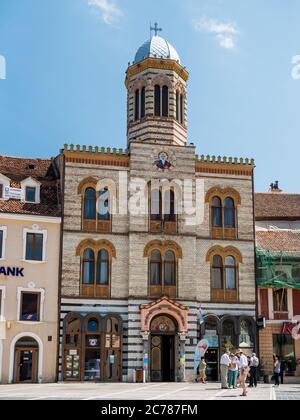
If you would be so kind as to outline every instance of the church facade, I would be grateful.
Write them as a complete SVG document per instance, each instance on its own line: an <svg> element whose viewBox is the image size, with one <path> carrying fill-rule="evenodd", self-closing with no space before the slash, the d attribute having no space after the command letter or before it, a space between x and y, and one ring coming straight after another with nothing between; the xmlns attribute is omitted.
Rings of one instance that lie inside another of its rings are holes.
<svg viewBox="0 0 300 420"><path fill-rule="evenodd" d="M220 355L223 350L241 347L250 352L256 349L255 256L253 201L253 182L254 162L250 160L198 155L193 144L187 142L188 99L187 94L188 73L181 63L178 53L168 42L157 34L141 46L127 70L125 83L128 94L127 109L127 149L65 145L60 157L63 176L64 212L62 246L59 371L59 379L66 381L133 381L142 379L141 373L144 369L147 381L183 381L193 378L195 347L201 338L207 338L210 345L207 356L209 378L218 380Z"/></svg>

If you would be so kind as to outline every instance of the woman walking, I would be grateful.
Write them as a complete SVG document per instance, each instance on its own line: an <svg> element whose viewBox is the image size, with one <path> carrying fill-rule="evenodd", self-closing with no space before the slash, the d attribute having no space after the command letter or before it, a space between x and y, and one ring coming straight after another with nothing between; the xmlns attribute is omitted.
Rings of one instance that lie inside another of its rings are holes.
<svg viewBox="0 0 300 420"><path fill-rule="evenodd" d="M281 366L281 362L278 356L275 356L274 367L274 374L275 386L280 386L280 381Z"/></svg>
<svg viewBox="0 0 300 420"><path fill-rule="evenodd" d="M207 377L206 375L206 371L207 365L204 358L202 358L200 366L199 373L200 383L206 384Z"/></svg>
<svg viewBox="0 0 300 420"><path fill-rule="evenodd" d="M232 354L231 357L231 364L229 368L229 379L228 377L229 386L230 390L231 388L236 389L237 387L237 382L239 371L239 360L237 356L238 355Z"/></svg>

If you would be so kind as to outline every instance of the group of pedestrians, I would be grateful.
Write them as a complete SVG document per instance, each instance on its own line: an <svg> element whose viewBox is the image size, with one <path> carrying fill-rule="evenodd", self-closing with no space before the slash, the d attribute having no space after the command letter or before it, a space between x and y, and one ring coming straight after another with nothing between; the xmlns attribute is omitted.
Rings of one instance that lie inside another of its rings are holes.
<svg viewBox="0 0 300 420"><path fill-rule="evenodd" d="M247 387L246 382L249 375L250 377L250 387L257 387L257 369L259 365L259 360L254 352L251 357L247 357L242 350L238 350L235 354L228 351L222 355L220 363L221 377L222 389L237 389L238 385L239 384L243 391L242 397L247 397Z"/></svg>

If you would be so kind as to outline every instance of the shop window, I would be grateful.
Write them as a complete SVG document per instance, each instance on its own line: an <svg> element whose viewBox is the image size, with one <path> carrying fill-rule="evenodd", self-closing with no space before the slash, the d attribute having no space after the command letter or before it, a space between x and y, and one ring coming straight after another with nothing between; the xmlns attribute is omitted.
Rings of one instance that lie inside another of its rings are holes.
<svg viewBox="0 0 300 420"><path fill-rule="evenodd" d="M104 370L104 381L119 381L121 377L121 327L120 322L116 317L111 317L106 319L105 332L105 343Z"/></svg>
<svg viewBox="0 0 300 420"><path fill-rule="evenodd" d="M36 189L35 187L31 187L27 186L25 189L25 201L29 203L35 203L36 201Z"/></svg>
<svg viewBox="0 0 300 420"><path fill-rule="evenodd" d="M99 381L101 377L101 331L100 324L99 320L95 318L90 318L87 323L87 331L85 335L85 358L84 381Z"/></svg>
<svg viewBox="0 0 300 420"><path fill-rule="evenodd" d="M27 233L26 238L26 254L25 259L28 261L43 261L43 234L33 233Z"/></svg>
<svg viewBox="0 0 300 420"><path fill-rule="evenodd" d="M81 378L81 347L82 327L81 320L76 317L72 317L68 322L66 326L65 338L64 355L64 379L68 381L79 381Z"/></svg>
<svg viewBox="0 0 300 420"><path fill-rule="evenodd" d="M36 322L40 321L40 293L24 292L22 292L21 296L20 315L20 319L21 321Z"/></svg>
<svg viewBox="0 0 300 420"><path fill-rule="evenodd" d="M223 323L222 327L221 348L225 351L232 351L237 346L236 339L234 324L234 322L230 320L225 320Z"/></svg>
<svg viewBox="0 0 300 420"><path fill-rule="evenodd" d="M286 368L286 374L293 374L296 370L296 366L297 364L295 356L295 342L291 336L287 335L273 335L273 354L279 356L280 360L283 362Z"/></svg>
<svg viewBox="0 0 300 420"><path fill-rule="evenodd" d="M244 350L245 350L245 353L250 354L254 351L254 346L252 334L251 327L250 323L246 320L242 320L240 324L240 328L239 347Z"/></svg>

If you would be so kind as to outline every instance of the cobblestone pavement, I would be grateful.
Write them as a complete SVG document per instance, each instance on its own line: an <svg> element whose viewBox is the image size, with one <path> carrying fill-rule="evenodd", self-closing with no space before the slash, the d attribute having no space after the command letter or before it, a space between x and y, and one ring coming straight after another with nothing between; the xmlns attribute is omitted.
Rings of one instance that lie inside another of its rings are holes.
<svg viewBox="0 0 300 420"><path fill-rule="evenodd" d="M300 400L300 385L283 385L285 386L281 386L275 390L276 396L276 400Z"/></svg>
<svg viewBox="0 0 300 420"><path fill-rule="evenodd" d="M74 384L60 383L58 384L26 385L0 385L0 400L10 400L15 399L26 400L121 400L176 401L181 400L185 401L198 400L264 400L287 399L300 399L300 385L290 385L282 386L278 391L271 385L260 384L256 389L249 389L247 398L241 396L241 390L221 390L220 384L212 383L205 385L193 383L129 384L98 384L84 383Z"/></svg>

